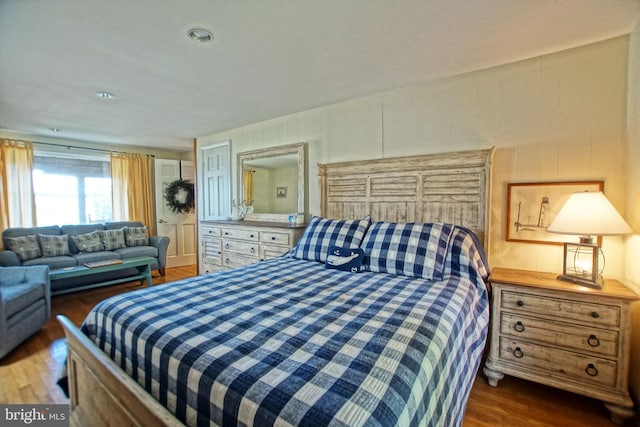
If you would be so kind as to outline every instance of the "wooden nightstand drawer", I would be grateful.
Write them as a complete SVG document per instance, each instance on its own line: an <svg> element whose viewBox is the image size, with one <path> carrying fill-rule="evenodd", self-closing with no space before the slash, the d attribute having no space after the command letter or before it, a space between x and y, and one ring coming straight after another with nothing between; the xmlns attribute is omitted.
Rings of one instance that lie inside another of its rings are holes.
<svg viewBox="0 0 640 427"><path fill-rule="evenodd" d="M618 353L619 332L615 331L579 326L514 314L504 312L501 316L500 325L500 333L510 335L523 340L535 341L539 343L565 347L570 349L615 357Z"/></svg>
<svg viewBox="0 0 640 427"><path fill-rule="evenodd" d="M499 356L506 361L545 371L554 376L559 376L581 382L589 382L611 387L616 386L617 368L617 363L605 359L593 357L527 342L505 338L501 338Z"/></svg>
<svg viewBox="0 0 640 427"><path fill-rule="evenodd" d="M594 304L573 300L509 291L502 291L501 308L520 312L541 314L545 316L552 316L562 320L571 320L590 325L615 326L620 326L620 310L618 306L611 306L600 304Z"/></svg>

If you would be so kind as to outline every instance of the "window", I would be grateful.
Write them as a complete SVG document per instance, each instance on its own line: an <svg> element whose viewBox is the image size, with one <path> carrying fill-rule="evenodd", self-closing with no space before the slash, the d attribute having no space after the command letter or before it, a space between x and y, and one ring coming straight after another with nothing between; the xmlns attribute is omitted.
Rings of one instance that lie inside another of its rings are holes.
<svg viewBox="0 0 640 427"><path fill-rule="evenodd" d="M63 158L59 153L36 153L34 157L34 165L33 180L36 203L37 224L40 226L53 225L98 223L112 220L112 203L110 169L109 157L87 156L78 155L72 156L66 153Z"/></svg>

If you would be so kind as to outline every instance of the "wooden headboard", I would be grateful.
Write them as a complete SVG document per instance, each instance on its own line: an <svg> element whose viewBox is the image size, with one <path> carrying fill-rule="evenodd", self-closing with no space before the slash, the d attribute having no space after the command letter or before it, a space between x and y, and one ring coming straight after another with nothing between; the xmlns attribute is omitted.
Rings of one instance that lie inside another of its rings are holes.
<svg viewBox="0 0 640 427"><path fill-rule="evenodd" d="M474 231L487 249L489 234L489 211L491 171L494 148L487 149L405 157L390 158L318 165L321 182L321 213L323 217L353 219L371 215L372 219L395 222L446 222L465 226Z"/></svg>

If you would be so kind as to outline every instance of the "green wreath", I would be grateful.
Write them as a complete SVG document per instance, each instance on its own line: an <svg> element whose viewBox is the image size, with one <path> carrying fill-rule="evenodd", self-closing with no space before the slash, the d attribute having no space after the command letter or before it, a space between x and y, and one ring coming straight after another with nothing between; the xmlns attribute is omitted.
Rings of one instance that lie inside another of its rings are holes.
<svg viewBox="0 0 640 427"><path fill-rule="evenodd" d="M185 180L179 179L174 181L167 186L164 196L166 203L174 213L190 213L194 208L194 185L192 182Z"/></svg>

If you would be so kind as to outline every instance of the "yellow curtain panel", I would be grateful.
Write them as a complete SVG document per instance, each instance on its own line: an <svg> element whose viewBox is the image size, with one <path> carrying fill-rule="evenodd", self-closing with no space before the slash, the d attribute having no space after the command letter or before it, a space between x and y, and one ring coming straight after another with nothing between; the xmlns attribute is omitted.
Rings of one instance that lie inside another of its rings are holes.
<svg viewBox="0 0 640 427"><path fill-rule="evenodd" d="M33 155L33 147L31 142L10 140L0 140L0 229L4 230L10 227L27 227L36 226L36 218L35 197L33 189L32 173L34 160Z"/></svg>
<svg viewBox="0 0 640 427"><path fill-rule="evenodd" d="M156 223L154 199L153 170L153 161L151 156L128 153L111 153L111 168L113 207L113 220L126 220L139 221L146 225L150 236L156 236Z"/></svg>
<svg viewBox="0 0 640 427"><path fill-rule="evenodd" d="M254 171L244 170L243 173L243 201L247 206L251 205L254 199L253 196L253 183Z"/></svg>

